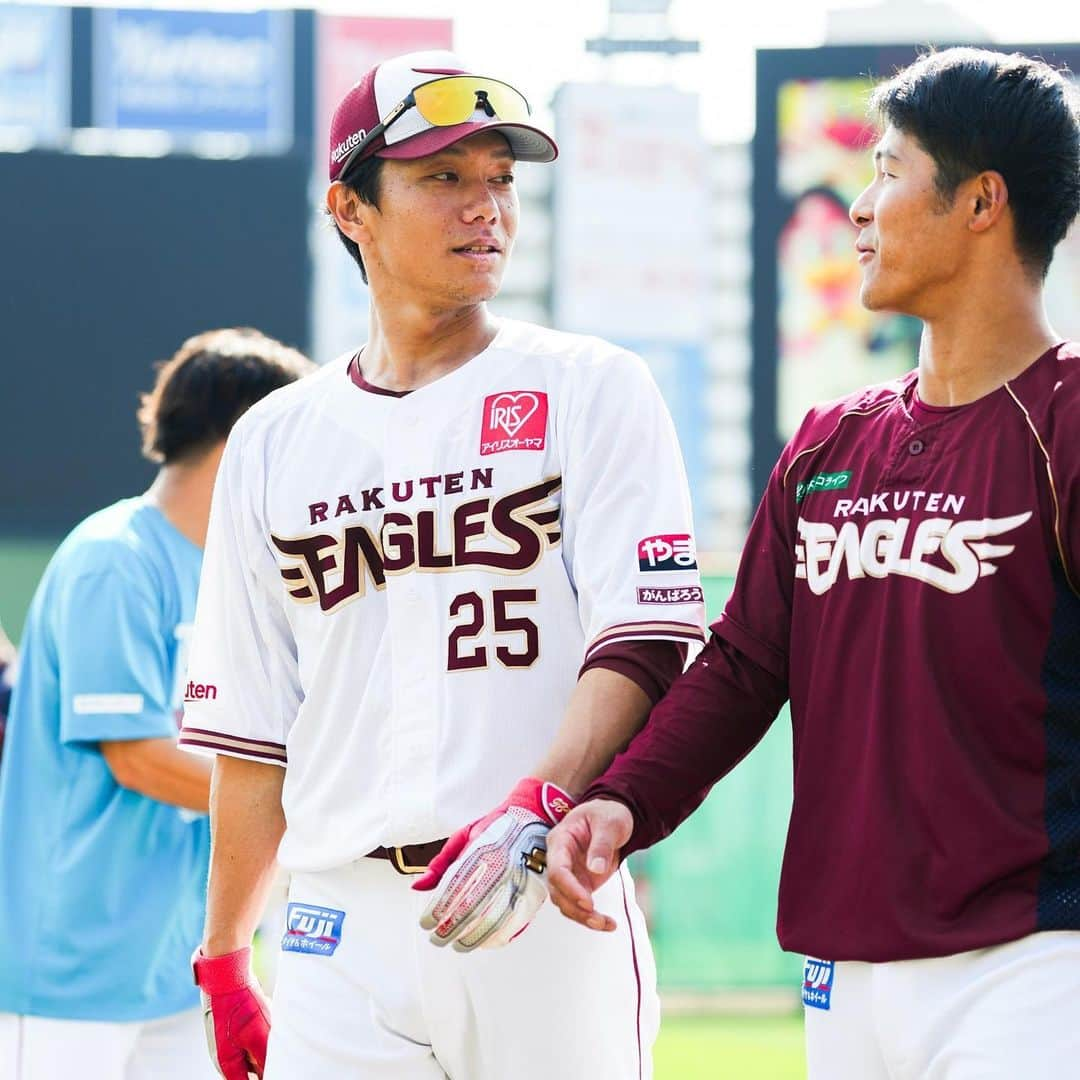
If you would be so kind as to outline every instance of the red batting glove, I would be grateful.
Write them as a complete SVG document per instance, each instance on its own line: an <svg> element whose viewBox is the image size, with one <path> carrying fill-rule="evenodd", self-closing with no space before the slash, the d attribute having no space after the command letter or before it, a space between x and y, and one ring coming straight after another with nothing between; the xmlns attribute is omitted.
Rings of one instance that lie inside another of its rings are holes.
<svg viewBox="0 0 1080 1080"><path fill-rule="evenodd" d="M270 1023L270 1005L250 970L250 947L216 957L206 957L198 949L192 959L195 982L201 989L208 1046L211 1058L219 1073L227 1080L248 1080L251 1075L261 1079L264 1071Z"/></svg>
<svg viewBox="0 0 1080 1080"><path fill-rule="evenodd" d="M575 805L571 796L555 785L529 777L519 782L506 800L489 814L455 833L412 888L429 892L442 885L420 917L421 928L430 931L430 940L441 947L450 944L460 952L503 946L524 931L547 897L544 876L547 832Z"/></svg>
<svg viewBox="0 0 1080 1080"><path fill-rule="evenodd" d="M556 785L532 778L520 780L505 801L485 816L461 828L451 835L439 853L429 864L426 870L411 886L415 891L431 891L438 885L449 867L458 859L470 841L481 835L490 824L512 806L519 806L554 825L577 804L572 797Z"/></svg>

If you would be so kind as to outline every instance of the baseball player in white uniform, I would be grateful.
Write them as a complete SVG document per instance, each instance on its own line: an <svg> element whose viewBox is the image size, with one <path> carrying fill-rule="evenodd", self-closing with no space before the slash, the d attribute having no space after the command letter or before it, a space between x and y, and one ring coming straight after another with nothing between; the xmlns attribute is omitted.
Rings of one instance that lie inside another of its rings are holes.
<svg viewBox="0 0 1080 1080"><path fill-rule="evenodd" d="M628 873L613 876L600 902L623 915L614 935L590 934L542 905L545 834L636 731L703 634L704 613L683 464L669 415L642 360L608 343L491 316L485 303L496 294L514 242L519 209L512 179L519 161L552 161L557 151L512 86L470 73L452 53L401 56L368 72L339 105L332 126L328 211L372 289L371 335L365 346L251 410L228 443L214 498L189 671L193 688L180 743L216 755L211 808L213 847L206 931L194 968L204 995L212 1053L225 1077L501 1080L640 1080L651 1075L650 1050L659 1021L653 961ZM250 974L248 947L276 856L292 878L272 1013ZM512 949L489 949L520 933L534 921Z"/></svg>

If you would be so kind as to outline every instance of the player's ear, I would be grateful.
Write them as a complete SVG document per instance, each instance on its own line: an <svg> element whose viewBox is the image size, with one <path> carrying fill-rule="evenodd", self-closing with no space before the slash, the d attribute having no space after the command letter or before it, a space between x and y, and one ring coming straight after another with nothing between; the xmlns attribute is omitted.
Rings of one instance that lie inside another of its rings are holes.
<svg viewBox="0 0 1080 1080"><path fill-rule="evenodd" d="M375 207L362 201L355 191L341 182L331 184L326 197L327 208L342 233L361 246L372 238L367 223L370 214L377 212Z"/></svg>
<svg viewBox="0 0 1080 1080"><path fill-rule="evenodd" d="M970 189L968 195L970 208L969 215L969 227L973 232L980 233L985 232L1002 217L1008 204L1008 189L1003 176L997 171L985 171L968 181Z"/></svg>

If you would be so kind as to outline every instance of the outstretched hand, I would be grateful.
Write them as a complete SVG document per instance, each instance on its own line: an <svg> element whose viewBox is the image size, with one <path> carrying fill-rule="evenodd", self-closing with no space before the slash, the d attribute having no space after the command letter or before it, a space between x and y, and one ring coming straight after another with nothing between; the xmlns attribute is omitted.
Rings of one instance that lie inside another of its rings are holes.
<svg viewBox="0 0 1080 1080"><path fill-rule="evenodd" d="M578 805L547 836L547 875L550 898L563 915L594 930L611 932L617 926L613 918L595 910L592 894L609 879L618 867L621 848L629 841L633 830L633 819L630 809L622 803L607 799L594 799Z"/></svg>

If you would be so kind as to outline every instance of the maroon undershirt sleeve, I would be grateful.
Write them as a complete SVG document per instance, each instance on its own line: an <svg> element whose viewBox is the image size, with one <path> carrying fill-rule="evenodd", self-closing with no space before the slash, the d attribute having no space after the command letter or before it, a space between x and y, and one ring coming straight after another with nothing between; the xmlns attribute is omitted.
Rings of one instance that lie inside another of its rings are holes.
<svg viewBox="0 0 1080 1080"><path fill-rule="evenodd" d="M650 639L644 640L616 642L598 649L580 669L579 678L589 669L599 667L614 671L630 679L639 686L655 706L682 672L686 662L687 647L685 643L667 640Z"/></svg>
<svg viewBox="0 0 1080 1080"><path fill-rule="evenodd" d="M634 832L622 855L645 848L666 837L699 806L714 783L731 770L760 741L787 698L787 682L765 669L730 643L714 634L691 668L678 679L651 714L644 728L583 795L582 801L595 797L613 798L626 804L634 816Z"/></svg>

